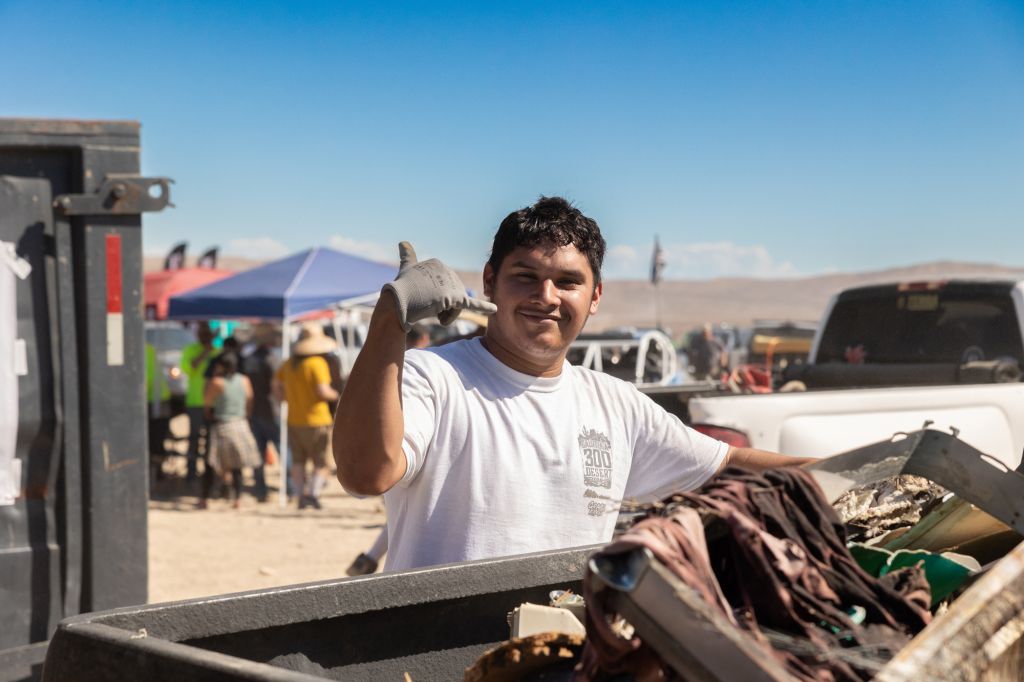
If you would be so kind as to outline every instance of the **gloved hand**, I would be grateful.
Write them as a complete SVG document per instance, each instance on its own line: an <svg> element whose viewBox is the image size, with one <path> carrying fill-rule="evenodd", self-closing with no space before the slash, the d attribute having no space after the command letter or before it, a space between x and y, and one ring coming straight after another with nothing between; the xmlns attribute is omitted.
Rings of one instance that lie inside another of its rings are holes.
<svg viewBox="0 0 1024 682"><path fill-rule="evenodd" d="M493 314L498 309L492 303L467 296L465 288L454 271L436 258L419 263L412 245L404 240L399 244L400 260L400 270L395 280L385 285L384 289L393 293L398 303L400 322L405 330L409 331L414 323L436 315L443 325L450 325L464 309L488 315Z"/></svg>

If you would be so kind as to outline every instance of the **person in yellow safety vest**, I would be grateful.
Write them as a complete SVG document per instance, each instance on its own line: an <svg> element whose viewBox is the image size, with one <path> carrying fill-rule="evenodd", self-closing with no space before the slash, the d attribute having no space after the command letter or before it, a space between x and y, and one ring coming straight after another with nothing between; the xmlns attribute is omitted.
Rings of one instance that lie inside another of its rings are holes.
<svg viewBox="0 0 1024 682"><path fill-rule="evenodd" d="M205 373L210 362L218 353L213 344L214 336L207 322L201 322L196 330L197 341L182 349L181 367L188 379L185 401L186 412L189 419L189 434L187 468L187 480L195 480L197 476L197 461L199 454L200 430L205 427L204 412L204 401Z"/></svg>
<svg viewBox="0 0 1024 682"><path fill-rule="evenodd" d="M147 342L145 346L146 356L146 386L149 444L149 451L151 456L163 457L166 453L164 444L169 427L169 414L168 405L171 395L170 389L163 368L159 366L155 347Z"/></svg>

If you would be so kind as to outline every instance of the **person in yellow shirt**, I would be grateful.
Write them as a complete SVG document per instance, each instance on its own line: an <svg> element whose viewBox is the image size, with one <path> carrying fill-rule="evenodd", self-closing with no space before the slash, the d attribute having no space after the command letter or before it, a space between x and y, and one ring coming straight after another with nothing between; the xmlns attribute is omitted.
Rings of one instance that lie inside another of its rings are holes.
<svg viewBox="0 0 1024 682"><path fill-rule="evenodd" d="M292 357L283 363L275 376L274 389L276 396L288 404L287 430L289 447L292 455L291 474L295 490L299 497L298 505L300 509L310 506L320 510L320 495L328 479L328 465L331 449L330 440L333 418L330 404L338 399L338 393L332 386L331 375L328 362L321 356L336 350L336 342L325 335L321 324L313 322L304 324L297 341L292 348ZM312 477L307 480L306 471L307 463L312 463L313 470Z"/></svg>

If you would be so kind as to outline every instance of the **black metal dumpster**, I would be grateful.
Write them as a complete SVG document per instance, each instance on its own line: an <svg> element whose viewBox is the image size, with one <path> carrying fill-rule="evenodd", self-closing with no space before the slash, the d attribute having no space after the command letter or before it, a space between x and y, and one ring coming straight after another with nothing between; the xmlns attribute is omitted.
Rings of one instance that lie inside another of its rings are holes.
<svg viewBox="0 0 1024 682"><path fill-rule="evenodd" d="M168 203L167 180L139 178L139 127L138 123L0 119L0 241L8 256L32 268L26 278L10 277L7 264L0 262L0 276L7 277L5 295L13 293L15 325L0 319L0 346L15 353L14 370L0 388L0 409L19 416L0 435L0 464L16 499L0 490L0 680L16 680L38 675L47 640L61 618L83 612L145 602L147 594L146 485L147 471L141 302L141 211L159 210Z"/></svg>
<svg viewBox="0 0 1024 682"><path fill-rule="evenodd" d="M569 588L579 593L585 562L596 546L380 575L323 582L82 615L62 622L50 643L44 671L45 681L109 682L128 679L155 682L185 680L403 680L406 672L417 682L458 680L483 651L509 638L507 613L524 602L547 603L550 590Z"/></svg>

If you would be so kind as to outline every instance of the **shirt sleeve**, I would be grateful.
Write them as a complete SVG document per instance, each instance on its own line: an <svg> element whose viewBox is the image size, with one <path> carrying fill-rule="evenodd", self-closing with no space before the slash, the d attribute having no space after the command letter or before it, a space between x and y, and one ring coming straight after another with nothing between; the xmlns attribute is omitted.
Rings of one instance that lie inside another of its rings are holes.
<svg viewBox="0 0 1024 682"><path fill-rule="evenodd" d="M637 430L632 464L625 491L625 498L645 502L660 499L674 492L697 489L716 473L729 449L728 444L700 433L684 424L677 416L671 414L642 394L634 386L630 386Z"/></svg>
<svg viewBox="0 0 1024 682"><path fill-rule="evenodd" d="M406 472L398 484L404 487L412 483L422 468L436 429L437 397L432 386L436 383L431 381L429 364L424 351L412 351L406 353L403 372L402 391L404 430L403 449L407 462Z"/></svg>
<svg viewBox="0 0 1024 682"><path fill-rule="evenodd" d="M315 357L313 362L309 363L310 372L314 381L314 385L332 385L330 371L327 361L321 357Z"/></svg>

